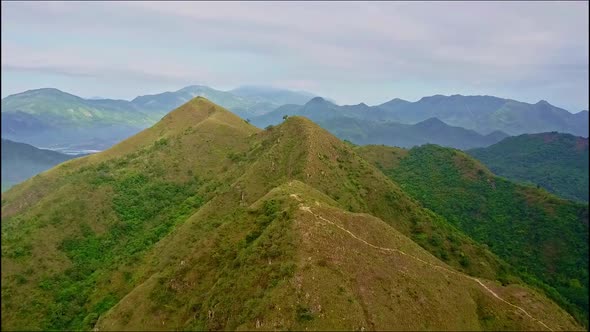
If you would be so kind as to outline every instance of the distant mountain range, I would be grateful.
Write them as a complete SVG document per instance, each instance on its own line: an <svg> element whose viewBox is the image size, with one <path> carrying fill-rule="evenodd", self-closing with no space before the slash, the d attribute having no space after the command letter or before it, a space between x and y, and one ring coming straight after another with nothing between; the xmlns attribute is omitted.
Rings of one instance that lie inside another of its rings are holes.
<svg viewBox="0 0 590 332"><path fill-rule="evenodd" d="M222 91L199 85L192 85L174 92L140 96L130 101L106 99L85 99L54 89L36 89L2 98L2 137L38 146L76 150L102 150L152 125L168 112L196 96L207 98L262 128L280 123L285 115L301 115L312 119L342 138L361 144L373 143L409 147L426 143L432 143L458 148L484 147L497 142L505 136L541 132L556 131L588 137L588 111L574 114L543 101L531 104L489 96L437 96L425 97L416 102L394 99L377 107L364 104L340 106L309 93L261 87L243 87L228 91Z"/></svg>
<svg viewBox="0 0 590 332"><path fill-rule="evenodd" d="M380 118L405 123L416 123L432 117L436 117L448 124L474 130L483 134L487 134L499 130L511 135L517 135L525 133L534 133L555 131L574 134L574 135L588 137L588 110L573 114L561 108L554 106L543 100L535 104L531 104L518 101L490 96L470 96L454 95L450 96L437 95L429 97L425 97L416 102L407 102L400 100L393 100L377 107L387 110Z"/></svg>
<svg viewBox="0 0 590 332"><path fill-rule="evenodd" d="M526 134L508 138L486 148L473 149L467 152L487 165L494 173L510 179L532 183L560 196L568 199L588 201L589 195L589 143L588 138L578 137L568 134L562 134L554 132L535 134Z"/></svg>
<svg viewBox="0 0 590 332"><path fill-rule="evenodd" d="M378 144L408 148L430 143L460 149L467 149L477 147L485 147L500 141L509 136L503 132L497 131L487 135L482 135L472 130L447 125L437 118L431 118L413 125L390 122L381 122L369 121L345 117L339 117L334 119L318 121L318 124L339 138L347 140L359 145Z"/></svg>
<svg viewBox="0 0 590 332"><path fill-rule="evenodd" d="M499 131L512 135L555 131L588 137L588 110L573 114L563 109L551 105L545 101L532 104L490 96L468 96L456 95L448 96L436 95L429 97L425 97L416 102L411 102L396 98L383 104L375 106L369 106L365 104L339 106L318 97L314 98L305 106L285 105L269 113L251 119L253 124L260 126L273 125L279 123L284 115L302 115L318 121L326 120L334 117L343 116L378 122L391 121L404 124L415 124L432 118L436 118L451 126L456 126L472 130L484 135Z"/></svg>
<svg viewBox="0 0 590 332"><path fill-rule="evenodd" d="M285 115L297 115L307 117L339 138L347 140L359 145L374 144L380 144L403 147L411 147L429 143L462 149L489 146L509 136L501 131L496 131L487 135L482 135L474 131L448 125L436 118L430 118L415 124L405 124L379 119L380 115L387 112L386 110L364 104L339 106L327 101L320 97L316 97L304 105L285 105L270 113L251 119L252 124L262 128L280 123Z"/></svg>
<svg viewBox="0 0 590 332"><path fill-rule="evenodd" d="M194 85L186 87L177 91L137 97L131 101L107 99L86 99L52 88L31 90L3 98L1 103L2 117L2 137L39 146L50 147L66 147L72 149L105 149L122 140L152 125L171 110L185 103L196 96L201 96L210 99L244 118L271 111L283 104L293 102L304 104L314 96L305 92L298 92L262 87L243 87L228 92L216 90L205 86Z"/></svg>
<svg viewBox="0 0 590 332"><path fill-rule="evenodd" d="M21 182L58 164L79 156L69 155L49 150L39 149L33 146L27 144L14 142L6 139L1 139L1 183L2 191L4 191L13 185Z"/></svg>

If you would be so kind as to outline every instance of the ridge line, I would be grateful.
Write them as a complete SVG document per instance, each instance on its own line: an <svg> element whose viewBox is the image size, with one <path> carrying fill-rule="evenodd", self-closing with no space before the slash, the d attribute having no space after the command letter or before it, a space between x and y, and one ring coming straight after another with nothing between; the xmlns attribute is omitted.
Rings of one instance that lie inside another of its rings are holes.
<svg viewBox="0 0 590 332"><path fill-rule="evenodd" d="M521 311L532 320L538 323L550 331L554 331L543 322L535 318L521 307L511 303L504 299L484 284L477 278L449 269L445 267L433 264L422 259L404 252L398 249L382 247L372 244L361 238L360 238L350 231L343 227L313 212L310 207L304 206L301 204L299 209L311 213L315 217L337 227L359 241L371 247L382 251L391 252L396 252L435 268L439 269L467 278L476 282L485 290L501 301Z"/></svg>

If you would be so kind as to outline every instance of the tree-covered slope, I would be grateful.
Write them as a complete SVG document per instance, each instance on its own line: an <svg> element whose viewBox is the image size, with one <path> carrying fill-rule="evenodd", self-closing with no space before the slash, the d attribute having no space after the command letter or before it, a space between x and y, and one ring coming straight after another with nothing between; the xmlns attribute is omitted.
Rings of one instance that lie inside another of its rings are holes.
<svg viewBox="0 0 590 332"><path fill-rule="evenodd" d="M588 205L561 199L537 188L517 184L494 175L477 161L460 151L433 145L426 145L406 151L376 146L358 148L358 152L377 165L409 194L431 210L443 216L451 223L476 240L489 246L490 250L517 268L523 277L528 275L553 287L559 294L551 295L556 299L562 296L561 304L583 321L588 321Z"/></svg>
<svg viewBox="0 0 590 332"><path fill-rule="evenodd" d="M27 144L10 141L2 138L1 146L2 178L1 177L2 191L4 191L13 185L21 182L58 164L67 160L77 157L78 156L69 155L53 151L40 149Z"/></svg>
<svg viewBox="0 0 590 332"><path fill-rule="evenodd" d="M588 138L578 137L568 134L552 132L537 134L527 134L508 138L489 147L470 150L468 153L482 162L496 174L515 180L528 182L542 187L555 194L568 199L588 201L589 175L589 155Z"/></svg>
<svg viewBox="0 0 590 332"><path fill-rule="evenodd" d="M439 216L423 208L349 146L306 119L295 117L270 130L260 131L228 111L202 98L196 98L165 116L160 122L106 151L66 162L10 190L2 196L2 329L48 330L97 329L101 330L206 329L452 329L581 329L568 314L540 293L523 285L502 286L497 280L512 272L509 266Z"/></svg>

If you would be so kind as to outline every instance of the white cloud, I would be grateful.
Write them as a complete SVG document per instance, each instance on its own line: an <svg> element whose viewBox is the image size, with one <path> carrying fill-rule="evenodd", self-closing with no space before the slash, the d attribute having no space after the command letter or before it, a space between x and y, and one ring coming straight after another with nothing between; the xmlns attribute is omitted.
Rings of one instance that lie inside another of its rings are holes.
<svg viewBox="0 0 590 332"><path fill-rule="evenodd" d="M334 98L352 102L364 101L363 92L381 85L381 99L403 97L385 89L393 83L422 81L424 87L453 82L453 87L463 91L472 90L474 85L482 87L511 85L517 99L519 89L530 90L540 81L554 81L551 86L581 85L587 90L588 54L588 2L305 2L132 2L72 3L37 2L2 4L3 47L10 55L2 58L2 67L65 72L113 77L128 75L182 84L194 78L213 85L244 84L255 82L281 82L287 87L297 88L302 82L320 91L333 91ZM545 83L539 85L539 100L551 92L559 102L573 104L571 93L553 93ZM587 108L588 93L580 93L574 103ZM21 42L28 50L16 49L15 40ZM356 95L351 95L351 86L355 86Z"/></svg>

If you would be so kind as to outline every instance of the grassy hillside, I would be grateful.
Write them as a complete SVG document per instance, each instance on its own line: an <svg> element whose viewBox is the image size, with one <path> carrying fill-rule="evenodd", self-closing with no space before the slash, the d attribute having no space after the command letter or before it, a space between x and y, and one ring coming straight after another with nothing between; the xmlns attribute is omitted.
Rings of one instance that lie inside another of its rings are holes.
<svg viewBox="0 0 590 332"><path fill-rule="evenodd" d="M33 146L27 144L15 142L8 140L2 139L1 145L2 177L1 181L2 185L2 191L4 191L13 185L21 182L62 162L77 157L49 150L38 149Z"/></svg>
<svg viewBox="0 0 590 332"><path fill-rule="evenodd" d="M569 134L553 133L529 134L511 137L489 147L471 150L467 152L484 163L496 174L518 181L523 181L537 185L557 195L568 199L588 201L589 175L589 157L588 138L578 137Z"/></svg>
<svg viewBox="0 0 590 332"><path fill-rule="evenodd" d="M537 279L551 286L547 291L565 307L587 324L588 316L588 205L560 199L542 190L517 184L495 176L481 164L460 151L431 145L427 145L407 151L375 146L358 148L358 152L377 165L409 194L418 200L426 207L443 216L451 223L476 240L489 246L490 250L519 269L521 275L528 280Z"/></svg>
<svg viewBox="0 0 590 332"><path fill-rule="evenodd" d="M540 295L516 286L506 287L484 280L484 284L519 306L529 306L535 302L546 308L529 314L533 317L542 317L547 323L519 314L510 306L498 300L475 280L453 271L382 221L369 215L350 213L336 207L338 203L299 181L290 181L272 190L258 200L230 214L216 208L213 204L206 206L182 225L180 230L158 244L158 252L174 252L177 258L162 262L155 253L147 263L151 277L139 285L99 320L97 326L101 330L140 330L157 327L163 329L215 330L254 329L308 330L331 329L357 330L370 329L468 329L512 329L535 330L544 329L546 323L557 329L576 329L570 318L560 315L556 306L547 302Z"/></svg>
<svg viewBox="0 0 590 332"><path fill-rule="evenodd" d="M199 97L168 114L157 124L106 151L67 162L13 188L2 196L2 329L90 329L109 330L182 329L470 329L581 329L569 315L541 294L521 285L502 286L496 279L506 278L512 268L438 216L422 207L382 173L355 153L353 149L305 118L291 117L283 124L263 132L222 108Z"/></svg>

